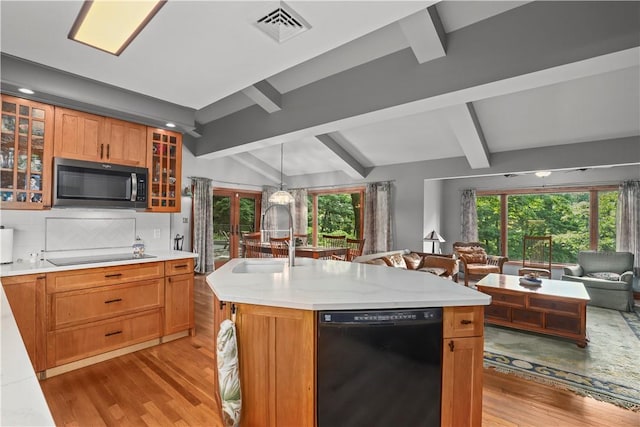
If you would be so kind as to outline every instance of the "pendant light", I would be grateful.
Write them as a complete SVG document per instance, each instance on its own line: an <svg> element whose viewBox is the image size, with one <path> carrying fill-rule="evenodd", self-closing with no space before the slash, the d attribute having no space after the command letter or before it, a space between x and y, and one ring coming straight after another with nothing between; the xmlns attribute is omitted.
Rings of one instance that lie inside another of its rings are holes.
<svg viewBox="0 0 640 427"><path fill-rule="evenodd" d="M288 192L283 190L283 144L281 144L281 171L280 190L275 192L269 197L268 201L273 204L286 205L292 203L294 200L293 196Z"/></svg>

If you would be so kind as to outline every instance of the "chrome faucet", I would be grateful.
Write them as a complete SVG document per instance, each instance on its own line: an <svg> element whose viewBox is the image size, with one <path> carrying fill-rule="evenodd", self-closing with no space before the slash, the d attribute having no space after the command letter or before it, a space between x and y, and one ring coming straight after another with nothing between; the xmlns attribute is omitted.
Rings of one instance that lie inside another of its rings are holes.
<svg viewBox="0 0 640 427"><path fill-rule="evenodd" d="M291 212L289 206L285 205L277 204L272 204L266 208L262 216L261 222L261 226L264 225L264 220L269 210L276 207L280 206L286 209L288 215L289 221L289 234L290 238L288 244L288 258L289 266L292 267L295 265L295 242L293 232L293 220Z"/></svg>

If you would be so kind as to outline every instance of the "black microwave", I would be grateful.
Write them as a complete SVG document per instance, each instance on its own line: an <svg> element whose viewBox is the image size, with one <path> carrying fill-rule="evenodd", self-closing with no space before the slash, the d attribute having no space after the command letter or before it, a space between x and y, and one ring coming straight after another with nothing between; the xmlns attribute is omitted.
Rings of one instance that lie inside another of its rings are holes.
<svg viewBox="0 0 640 427"><path fill-rule="evenodd" d="M54 163L53 207L82 207L145 209L147 205L147 183L148 173L146 168L132 167L128 166L61 158L55 157Z"/></svg>

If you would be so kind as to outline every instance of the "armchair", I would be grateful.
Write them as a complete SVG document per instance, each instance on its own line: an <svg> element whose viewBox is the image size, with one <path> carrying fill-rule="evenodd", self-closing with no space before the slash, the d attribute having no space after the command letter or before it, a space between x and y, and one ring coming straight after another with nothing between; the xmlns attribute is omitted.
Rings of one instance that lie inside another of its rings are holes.
<svg viewBox="0 0 640 427"><path fill-rule="evenodd" d="M458 256L463 266L465 286L469 286L469 280L470 276L483 277L490 273L502 273L504 264L508 259L508 257L487 255L480 242L454 242L453 249Z"/></svg>
<svg viewBox="0 0 640 427"><path fill-rule="evenodd" d="M589 303L591 305L623 311L632 311L634 306L633 291L633 272L634 254L627 252L608 252L582 251L578 254L578 265L564 267L564 273L561 280L582 282L591 299Z"/></svg>

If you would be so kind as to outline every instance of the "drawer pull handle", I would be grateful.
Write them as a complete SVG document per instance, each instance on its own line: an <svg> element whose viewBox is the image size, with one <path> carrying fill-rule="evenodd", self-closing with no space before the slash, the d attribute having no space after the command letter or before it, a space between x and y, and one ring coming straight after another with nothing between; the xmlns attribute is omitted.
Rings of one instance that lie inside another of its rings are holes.
<svg viewBox="0 0 640 427"><path fill-rule="evenodd" d="M450 349L451 353L452 352L454 351L454 342L455 341L451 340L448 345Z"/></svg>
<svg viewBox="0 0 640 427"><path fill-rule="evenodd" d="M105 278L109 278L118 277L122 276L122 273L116 273L112 274L109 274L105 275Z"/></svg>
<svg viewBox="0 0 640 427"><path fill-rule="evenodd" d="M105 337L107 337L120 334L123 332L120 330L118 331L110 332L105 334Z"/></svg>
<svg viewBox="0 0 640 427"><path fill-rule="evenodd" d="M472 320L464 319L459 322L463 325L467 325L473 323L473 321Z"/></svg>
<svg viewBox="0 0 640 427"><path fill-rule="evenodd" d="M108 304L117 302L121 302L122 300L122 298L115 298L117 299L113 299L105 301L103 302L106 304Z"/></svg>
<svg viewBox="0 0 640 427"><path fill-rule="evenodd" d="M180 268L186 268L189 266L186 264L180 264L182 265L177 265L173 267L177 269Z"/></svg>

